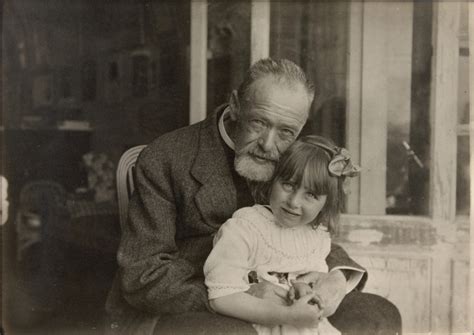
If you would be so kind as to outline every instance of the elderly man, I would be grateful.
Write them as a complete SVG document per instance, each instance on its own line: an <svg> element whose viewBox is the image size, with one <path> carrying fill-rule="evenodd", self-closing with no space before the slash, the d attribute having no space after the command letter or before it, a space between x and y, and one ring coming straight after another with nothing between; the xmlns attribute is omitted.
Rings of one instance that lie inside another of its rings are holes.
<svg viewBox="0 0 474 335"><path fill-rule="evenodd" d="M118 255L119 270L106 306L112 318L108 331L115 333L177 333L254 333L253 327L243 322L210 313L202 267L212 247L213 235L236 209L254 204L261 184L271 179L278 158L298 136L307 119L315 91L304 73L297 65L287 60L264 59L252 65L240 87L232 93L228 105L220 107L204 121L164 135L147 146L139 157L136 169L136 190L130 202L128 223L123 229ZM334 326L344 332L377 333L396 332L400 330L400 315L391 303L379 297L358 292L364 285L366 278L365 270L349 258L339 246L333 245L327 260L330 272L321 276L318 289L324 300L327 315L337 311L330 319ZM273 299L279 303L286 303L286 293L270 283L255 284L247 293L266 299Z"/></svg>

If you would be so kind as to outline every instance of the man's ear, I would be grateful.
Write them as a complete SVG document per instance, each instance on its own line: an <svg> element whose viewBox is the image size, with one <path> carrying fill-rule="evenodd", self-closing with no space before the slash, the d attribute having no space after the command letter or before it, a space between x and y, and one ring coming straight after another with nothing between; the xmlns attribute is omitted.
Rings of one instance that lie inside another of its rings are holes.
<svg viewBox="0 0 474 335"><path fill-rule="evenodd" d="M238 96L237 90L233 90L231 94L229 102L230 112L230 116L232 120L232 121L236 121L239 119L240 109L240 104Z"/></svg>

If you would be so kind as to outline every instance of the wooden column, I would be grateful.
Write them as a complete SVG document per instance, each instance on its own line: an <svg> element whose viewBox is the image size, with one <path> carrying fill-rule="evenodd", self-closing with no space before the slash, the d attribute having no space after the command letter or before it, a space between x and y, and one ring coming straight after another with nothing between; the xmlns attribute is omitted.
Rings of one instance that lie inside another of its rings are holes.
<svg viewBox="0 0 474 335"><path fill-rule="evenodd" d="M190 72L190 125L205 119L207 112L206 92L207 92L207 0L191 0L191 21Z"/></svg>
<svg viewBox="0 0 474 335"><path fill-rule="evenodd" d="M387 131L387 88L386 71L387 57L385 45L386 41L386 19L389 14L386 2L363 2L363 11L362 72L361 111L361 164L363 168L360 179L360 214L385 214L386 163Z"/></svg>
<svg viewBox="0 0 474 335"><path fill-rule="evenodd" d="M459 29L460 7L458 2L434 2L433 43L434 48L432 73L431 108L432 131L431 136L432 149L431 156L432 165L431 180L431 212L434 219L442 224L454 221L456 208L455 203L456 171L457 117L458 77L459 47Z"/></svg>
<svg viewBox="0 0 474 335"><path fill-rule="evenodd" d="M457 125L457 100L458 94L459 30L460 8L459 2L433 2L433 51L431 101L431 151L430 198L433 223L437 230L438 243L433 249L433 263L431 287L432 294L431 299L431 331L438 333L450 333L452 329L453 263L453 249L456 242L456 236L454 220L456 207L455 205L457 137L456 129Z"/></svg>
<svg viewBox="0 0 474 335"><path fill-rule="evenodd" d="M361 95L362 73L362 38L363 16L363 3L356 1L349 4L349 26L348 67L347 71L348 75L346 93L347 97L346 118L346 145L356 163L361 161L360 153L361 137L360 126L361 128ZM350 188L351 192L348 196L347 201L347 212L350 214L358 214L360 209L360 178L353 178L350 182Z"/></svg>

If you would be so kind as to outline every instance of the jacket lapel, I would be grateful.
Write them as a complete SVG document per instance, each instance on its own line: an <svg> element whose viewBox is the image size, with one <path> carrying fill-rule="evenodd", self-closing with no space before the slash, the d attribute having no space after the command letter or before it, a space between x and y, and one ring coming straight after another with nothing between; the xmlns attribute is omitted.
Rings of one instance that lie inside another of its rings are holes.
<svg viewBox="0 0 474 335"><path fill-rule="evenodd" d="M192 174L201 186L195 197L195 203L205 222L212 227L217 228L229 218L236 209L236 192L229 166L221 140L217 125L217 119L221 114L225 107L221 107L203 122L201 126L199 139L198 152L191 170Z"/></svg>

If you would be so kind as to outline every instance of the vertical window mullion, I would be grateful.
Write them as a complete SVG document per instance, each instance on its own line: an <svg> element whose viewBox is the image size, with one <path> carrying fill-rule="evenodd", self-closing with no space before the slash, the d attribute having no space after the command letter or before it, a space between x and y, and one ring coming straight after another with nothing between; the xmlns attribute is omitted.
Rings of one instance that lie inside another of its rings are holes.
<svg viewBox="0 0 474 335"><path fill-rule="evenodd" d="M469 125L470 147L470 169L472 173L473 166L474 168L474 54L473 56L474 48L474 2L469 2L468 7L468 19L469 53L470 51L469 60L469 83L470 91L469 89L470 112ZM469 279L470 277L470 306L471 316L470 320L471 329L474 329L474 267L472 262L474 262L474 244L472 243L474 236L474 220L470 219L470 239L471 237L470 258L471 262ZM471 173L470 182L470 215L473 215L474 205L474 198L473 194L474 188L474 178Z"/></svg>
<svg viewBox="0 0 474 335"><path fill-rule="evenodd" d="M270 0L252 0L251 13L251 64L260 59L265 58L269 56L270 40Z"/></svg>
<svg viewBox="0 0 474 335"><path fill-rule="evenodd" d="M207 110L206 94L207 90L207 0L191 0L191 23L190 60L190 107L189 111L190 115L189 119L191 124L198 122L206 118Z"/></svg>
<svg viewBox="0 0 474 335"><path fill-rule="evenodd" d="M349 37L348 68L347 91L346 126L346 146L351 153L356 162L360 162L361 129L361 110L362 48L363 2L351 2L349 13ZM347 212L351 214L358 214L360 210L360 181L358 177L351 181L351 192L348 196L347 201Z"/></svg>
<svg viewBox="0 0 474 335"><path fill-rule="evenodd" d="M381 14L389 15L385 2L364 2L363 7L362 68L361 135L361 165L363 169L360 179L360 214L380 215L385 214L387 139L387 91L386 70L385 29L381 29L384 24L383 20L386 16Z"/></svg>
<svg viewBox="0 0 474 335"><path fill-rule="evenodd" d="M431 192L431 212L435 222L453 222L455 217L456 157L456 133L457 121L456 116L458 91L459 23L460 10L459 3L453 2L435 2L433 41L434 48L432 77L431 116L432 124L431 141L432 145L431 150L432 171L430 184Z"/></svg>

